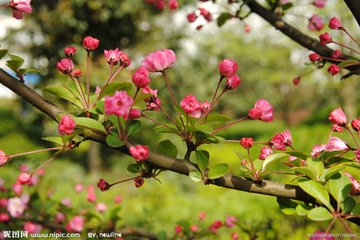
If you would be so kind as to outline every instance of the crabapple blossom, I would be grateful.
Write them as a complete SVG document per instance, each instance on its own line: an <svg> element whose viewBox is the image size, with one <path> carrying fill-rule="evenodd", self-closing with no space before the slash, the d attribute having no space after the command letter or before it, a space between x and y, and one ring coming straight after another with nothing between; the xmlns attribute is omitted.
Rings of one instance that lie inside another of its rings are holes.
<svg viewBox="0 0 360 240"><path fill-rule="evenodd" d="M212 21L212 15L207 9L203 8L199 8L200 13L205 19L205 20L209 22Z"/></svg>
<svg viewBox="0 0 360 240"><path fill-rule="evenodd" d="M55 215L55 219L56 223L60 223L64 222L65 218L65 215L63 213L59 212L58 211Z"/></svg>
<svg viewBox="0 0 360 240"><path fill-rule="evenodd" d="M194 12L187 14L187 18L188 22L192 23L196 21L197 17L196 13Z"/></svg>
<svg viewBox="0 0 360 240"><path fill-rule="evenodd" d="M74 67L73 61L70 59L68 58L65 58L61 59L61 60L57 62L56 66L59 71L67 75L69 75L72 71Z"/></svg>
<svg viewBox="0 0 360 240"><path fill-rule="evenodd" d="M30 184L31 180L31 175L29 173L23 172L17 177L17 183L22 184L20 185Z"/></svg>
<svg viewBox="0 0 360 240"><path fill-rule="evenodd" d="M145 88L150 82L149 73L147 69L143 66L140 66L137 70L132 76L132 81L136 87L141 88Z"/></svg>
<svg viewBox="0 0 360 240"><path fill-rule="evenodd" d="M137 119L142 117L142 111L139 109L131 109L129 113L129 118L132 119Z"/></svg>
<svg viewBox="0 0 360 240"><path fill-rule="evenodd" d="M331 64L329 68L327 70L332 76L336 75L338 72L339 74L340 68L339 66L335 64Z"/></svg>
<svg viewBox="0 0 360 240"><path fill-rule="evenodd" d="M75 216L68 222L66 226L66 230L69 232L81 232L83 229L84 224L84 220L82 216L76 215L78 216Z"/></svg>
<svg viewBox="0 0 360 240"><path fill-rule="evenodd" d="M105 99L104 107L105 109L105 113L109 115L115 115L119 117L123 117L126 121L128 118L129 112L131 107L133 103L133 99L132 97L128 95L126 91L116 91L114 95L112 96L106 96Z"/></svg>
<svg viewBox="0 0 360 240"><path fill-rule="evenodd" d="M319 54L315 53L311 53L310 55L309 53L309 58L311 62L316 62L320 60L321 60L321 56Z"/></svg>
<svg viewBox="0 0 360 240"><path fill-rule="evenodd" d="M179 2L178 4L177 0L169 0L168 3L169 9L172 10L176 10L179 6Z"/></svg>
<svg viewBox="0 0 360 240"><path fill-rule="evenodd" d="M197 232L199 229L200 228L196 225L191 225L190 227L190 231L193 232Z"/></svg>
<svg viewBox="0 0 360 240"><path fill-rule="evenodd" d="M219 220L214 221L209 227L209 230L214 233L217 233L218 229L222 227L223 225L223 223Z"/></svg>
<svg viewBox="0 0 360 240"><path fill-rule="evenodd" d="M11 0L8 5L12 10L12 14L14 18L18 19L22 19L23 18L23 14L29 14L32 12L31 1L32 0Z"/></svg>
<svg viewBox="0 0 360 240"><path fill-rule="evenodd" d="M237 62L231 59L223 59L219 64L219 68L220 74L222 77L226 77L229 78L236 74L237 68L238 70L238 66Z"/></svg>
<svg viewBox="0 0 360 240"><path fill-rule="evenodd" d="M273 152L272 148L268 147L269 146L265 146L261 148L259 158L260 160L264 160L273 153Z"/></svg>
<svg viewBox="0 0 360 240"><path fill-rule="evenodd" d="M25 223L23 227L23 230L26 231L30 234L37 233L39 233L42 229L41 225L40 225L29 221Z"/></svg>
<svg viewBox="0 0 360 240"><path fill-rule="evenodd" d="M317 15L313 15L309 20L308 27L309 30L314 31L320 31L324 26L323 18L321 16Z"/></svg>
<svg viewBox="0 0 360 240"><path fill-rule="evenodd" d="M138 177L134 179L134 183L136 188L141 188L139 187L143 186L144 182L145 182L143 177Z"/></svg>
<svg viewBox="0 0 360 240"><path fill-rule="evenodd" d="M293 83L295 86L299 84L301 80L301 77L296 77L293 79Z"/></svg>
<svg viewBox="0 0 360 240"><path fill-rule="evenodd" d="M325 7L326 3L326 0L314 0L313 3L314 6L318 8L322 8Z"/></svg>
<svg viewBox="0 0 360 240"><path fill-rule="evenodd" d="M131 59L127 53L121 52L120 59L120 65L125 68L126 68L131 65Z"/></svg>
<svg viewBox="0 0 360 240"><path fill-rule="evenodd" d="M286 146L291 146L292 144L292 139L291 132L288 130L286 130L282 132L278 134L277 134L271 139L270 144L271 147L276 150L281 150L285 151L286 150Z"/></svg>
<svg viewBox="0 0 360 240"><path fill-rule="evenodd" d="M150 94L154 96L155 97L157 97L158 90L156 89L152 89L148 86L147 86L143 88L142 93L145 94Z"/></svg>
<svg viewBox="0 0 360 240"><path fill-rule="evenodd" d="M75 78L80 78L81 77L81 73L82 74L80 69L76 69L72 71L72 76L77 77Z"/></svg>
<svg viewBox="0 0 360 240"><path fill-rule="evenodd" d="M246 149L250 149L252 147L253 143L253 138L242 138L240 141L240 145Z"/></svg>
<svg viewBox="0 0 360 240"><path fill-rule="evenodd" d="M91 36L88 36L83 39L83 45L85 49L89 52L89 51L93 51L98 48L100 41L97 39Z"/></svg>
<svg viewBox="0 0 360 240"><path fill-rule="evenodd" d="M95 202L96 201L96 197L95 190L93 186L88 186L87 191L87 201L91 202Z"/></svg>
<svg viewBox="0 0 360 240"><path fill-rule="evenodd" d="M173 51L168 49L164 49L163 51L157 51L153 52L146 56L142 62L142 65L150 72L161 72L172 66L176 60L176 56L174 52Z"/></svg>
<svg viewBox="0 0 360 240"><path fill-rule="evenodd" d="M351 124L352 128L356 131L360 131L360 118L358 118L353 120L352 119ZM0 154L0 158L1 160L1 156Z"/></svg>
<svg viewBox="0 0 360 240"><path fill-rule="evenodd" d="M229 228L235 227L237 223L237 221L238 221L236 217L232 216L228 216L225 221L226 226Z"/></svg>
<svg viewBox="0 0 360 240"><path fill-rule="evenodd" d="M105 212L107 209L107 205L104 203L97 203L96 206L96 210L101 213Z"/></svg>
<svg viewBox="0 0 360 240"><path fill-rule="evenodd" d="M239 240L239 237L237 233L236 232L232 232L231 235L231 239L234 240Z"/></svg>
<svg viewBox="0 0 360 240"><path fill-rule="evenodd" d="M360 193L360 184L350 173L346 172L345 172L344 173L350 180L352 184L352 190L351 194L355 195L359 195Z"/></svg>
<svg viewBox="0 0 360 240"><path fill-rule="evenodd" d="M332 152L332 151L336 151L347 150L348 148L347 144L343 141L337 137L333 137L335 136L331 137L325 147L325 151Z"/></svg>
<svg viewBox="0 0 360 240"><path fill-rule="evenodd" d="M204 211L200 212L199 211L198 218L199 216L199 221L203 221L206 217L206 212L202 212Z"/></svg>
<svg viewBox="0 0 360 240"><path fill-rule="evenodd" d="M76 124L73 118L67 115L64 115L61 119L58 125L58 132L62 135L69 135L73 133L75 128L76 128Z"/></svg>
<svg viewBox="0 0 360 240"><path fill-rule="evenodd" d="M315 158L320 155L320 153L324 151L326 146L327 145L321 144L323 145L315 145L312 149L311 153L309 154L314 158Z"/></svg>
<svg viewBox="0 0 360 240"><path fill-rule="evenodd" d="M106 191L111 187L109 183L103 179L101 177L97 183L97 187L102 191Z"/></svg>
<svg viewBox="0 0 360 240"><path fill-rule="evenodd" d="M211 107L209 102L208 101L204 101L206 102L201 103L201 110L202 114L205 114L209 112L210 108Z"/></svg>
<svg viewBox="0 0 360 240"><path fill-rule="evenodd" d="M73 57L76 53L77 49L76 48L72 46L69 46L64 48L64 52L67 57Z"/></svg>
<svg viewBox="0 0 360 240"><path fill-rule="evenodd" d="M122 202L122 197L120 195L116 195L114 198L114 202L118 204Z"/></svg>
<svg viewBox="0 0 360 240"><path fill-rule="evenodd" d="M343 127L337 124L332 124L332 131L337 132L342 132L343 131Z"/></svg>
<svg viewBox="0 0 360 240"><path fill-rule="evenodd" d="M175 234L178 234L182 232L182 227L180 225L176 225L175 228Z"/></svg>
<svg viewBox="0 0 360 240"><path fill-rule="evenodd" d="M226 89L230 89L228 90L234 89L238 87L240 85L241 81L240 77L238 75L234 74L234 75L228 78L227 77L226 85Z"/></svg>
<svg viewBox="0 0 360 240"><path fill-rule="evenodd" d="M71 199L67 198L62 198L60 202L61 202L61 204L69 208L73 207L72 206L72 202Z"/></svg>
<svg viewBox="0 0 360 240"><path fill-rule="evenodd" d="M1 166L7 163L8 159L8 157L4 151L0 150L0 166Z"/></svg>
<svg viewBox="0 0 360 240"><path fill-rule="evenodd" d="M23 191L23 188L21 184L17 183L15 183L12 187L12 189L17 196L21 195Z"/></svg>
<svg viewBox="0 0 360 240"><path fill-rule="evenodd" d="M21 216L25 210L27 206L27 204L29 200L29 195L22 195L21 197L17 197L9 198L8 201L7 209L10 215L10 216L15 218Z"/></svg>
<svg viewBox="0 0 360 240"><path fill-rule="evenodd" d="M331 57L336 59L340 58L342 54L340 50L336 49L337 50L334 50L331 56Z"/></svg>
<svg viewBox="0 0 360 240"><path fill-rule="evenodd" d="M319 36L320 44L324 46L327 44L332 42L332 39L329 33L327 32L324 33Z"/></svg>
<svg viewBox="0 0 360 240"><path fill-rule="evenodd" d="M253 120L258 119L267 122L271 122L273 119L273 110L271 105L267 100L263 99L260 99L256 101L254 105L254 108L250 109L248 113L248 117Z"/></svg>
<svg viewBox="0 0 360 240"><path fill-rule="evenodd" d="M151 111L158 111L160 109L161 103L160 99L156 97L151 97L146 100L147 109Z"/></svg>
<svg viewBox="0 0 360 240"><path fill-rule="evenodd" d="M328 119L333 123L342 126L346 125L347 121L347 118L345 114L341 108L340 107L336 109L335 109L330 113Z"/></svg>
<svg viewBox="0 0 360 240"><path fill-rule="evenodd" d="M0 223L4 222L8 222L10 220L10 216L6 213L0 213Z"/></svg>
<svg viewBox="0 0 360 240"><path fill-rule="evenodd" d="M196 118L200 118L202 113L201 110L201 103L197 100L195 96L191 95L187 95L184 99L181 100L180 105L181 107L184 111L186 113L190 116Z"/></svg>
<svg viewBox="0 0 360 240"><path fill-rule="evenodd" d="M117 47L116 49L108 50L104 50L104 55L107 61L110 65L111 66L117 65L120 61L120 56L121 58L122 53Z"/></svg>
<svg viewBox="0 0 360 240"><path fill-rule="evenodd" d="M342 24L339 19L335 18L337 17L333 17L329 20L329 24L328 25L330 29L334 30L338 30L343 28Z"/></svg>
<svg viewBox="0 0 360 240"><path fill-rule="evenodd" d="M78 182L75 186L75 191L78 192L82 192L83 190L83 184L79 183Z"/></svg>
<svg viewBox="0 0 360 240"><path fill-rule="evenodd" d="M143 145L138 145L136 146L131 146L129 149L129 151L132 157L135 158L136 161L143 161L148 159L149 154L149 150L147 146Z"/></svg>

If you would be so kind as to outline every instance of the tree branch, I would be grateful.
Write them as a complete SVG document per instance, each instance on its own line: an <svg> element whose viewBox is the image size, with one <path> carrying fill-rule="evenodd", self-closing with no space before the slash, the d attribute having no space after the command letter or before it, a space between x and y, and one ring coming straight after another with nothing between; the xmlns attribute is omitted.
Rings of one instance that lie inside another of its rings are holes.
<svg viewBox="0 0 360 240"><path fill-rule="evenodd" d="M226 188L261 194L298 200L310 203L316 202L316 200L305 192L298 186L278 183L272 181L264 180L260 183L248 180L229 174L209 182L211 184ZM33 90L28 87L11 76L1 69L0 70L0 82L18 95L26 100L45 114L54 119L58 119L60 114L66 113L56 106L48 102L41 96ZM188 175L191 170L197 170L196 166L186 160L172 158L160 154L153 151L149 151L149 156L148 161L155 166L165 170L169 170L181 174ZM106 136L96 133L92 133L86 137L102 144L106 145ZM129 154L127 146L123 146L115 149L126 154ZM360 218L358 219L360 225Z"/></svg>
<svg viewBox="0 0 360 240"><path fill-rule="evenodd" d="M360 26L360 5L359 0L345 0L345 2L347 5L349 9L350 10L357 21L359 26Z"/></svg>

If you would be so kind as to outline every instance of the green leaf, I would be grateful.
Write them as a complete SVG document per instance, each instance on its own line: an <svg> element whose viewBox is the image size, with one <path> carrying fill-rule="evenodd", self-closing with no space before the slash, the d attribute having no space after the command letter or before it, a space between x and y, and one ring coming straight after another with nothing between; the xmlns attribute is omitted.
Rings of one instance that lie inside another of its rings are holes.
<svg viewBox="0 0 360 240"><path fill-rule="evenodd" d="M174 144L169 140L163 140L158 144L156 150L157 148L158 153L171 157L176 158L177 156L177 148L175 144Z"/></svg>
<svg viewBox="0 0 360 240"><path fill-rule="evenodd" d="M310 210L307 216L308 218L314 221L325 221L333 219L333 216L326 208L322 207L317 207Z"/></svg>
<svg viewBox="0 0 360 240"><path fill-rule="evenodd" d="M139 171L139 165L135 163L128 165L127 170L131 173L138 173Z"/></svg>
<svg viewBox="0 0 360 240"><path fill-rule="evenodd" d="M221 14L217 19L217 24L219 27L223 26L226 22L228 20L232 17L232 15L226 12L222 13Z"/></svg>
<svg viewBox="0 0 360 240"><path fill-rule="evenodd" d="M10 60L6 61L6 65L12 70L15 72L18 72L18 70L23 64L24 63L24 59L18 56L10 54L7 54L10 56Z"/></svg>
<svg viewBox="0 0 360 240"><path fill-rule="evenodd" d="M296 210L296 213L300 216L306 216L311 209L312 209L311 206L306 205L302 204L298 204L295 210Z"/></svg>
<svg viewBox="0 0 360 240"><path fill-rule="evenodd" d="M331 178L331 177L339 172L346 167L342 166L343 165L336 165L330 168L325 169L320 177L320 178L322 181L326 181Z"/></svg>
<svg viewBox="0 0 360 240"><path fill-rule="evenodd" d="M204 150L201 150L196 152L196 162L200 170L204 173L208 167L209 159L209 152Z"/></svg>
<svg viewBox="0 0 360 240"><path fill-rule="evenodd" d="M319 178L321 174L322 174L324 170L324 166L323 162L317 159L309 158L308 158L306 162L309 169L313 172L317 179L318 178Z"/></svg>
<svg viewBox="0 0 360 240"><path fill-rule="evenodd" d="M105 113L104 106L104 101L97 101L96 104L96 106L98 110L101 114L104 114Z"/></svg>
<svg viewBox="0 0 360 240"><path fill-rule="evenodd" d="M279 205L280 209L284 214L289 215L295 214L295 208L296 208L298 204L295 202L291 200L286 198L279 197L277 198L277 202Z"/></svg>
<svg viewBox="0 0 360 240"><path fill-rule="evenodd" d="M6 49L0 49L0 61L8 52L8 50Z"/></svg>
<svg viewBox="0 0 360 240"><path fill-rule="evenodd" d="M340 204L344 201L344 200L350 193L352 189L352 185L350 179L345 175L341 173L337 173L337 174L331 177L328 182L330 191L330 194L335 198L339 205Z"/></svg>
<svg viewBox="0 0 360 240"><path fill-rule="evenodd" d="M195 170L191 170L193 171L190 171L189 176L191 180L195 182L199 182L202 181L202 175L199 171Z"/></svg>
<svg viewBox="0 0 360 240"><path fill-rule="evenodd" d="M289 157L289 155L285 153L274 153L276 154L272 154L266 158L263 162L262 171L266 170L266 168L267 168L269 164L276 162L278 162L285 159Z"/></svg>
<svg viewBox="0 0 360 240"><path fill-rule="evenodd" d="M340 206L344 213L351 213L355 207L356 206L356 202L352 197L348 196L344 199L344 200L342 204Z"/></svg>
<svg viewBox="0 0 360 240"><path fill-rule="evenodd" d="M50 142L55 143L62 146L63 144L63 138L59 136L50 136L46 137L42 137L42 141L43 140Z"/></svg>
<svg viewBox="0 0 360 240"><path fill-rule="evenodd" d="M116 148L122 146L124 144L120 139L118 135L110 134L108 134L106 138L106 142L108 146Z"/></svg>
<svg viewBox="0 0 360 240"><path fill-rule="evenodd" d="M228 115L216 113L210 113L207 118L206 121L206 123L219 122L223 122L230 121L231 119Z"/></svg>
<svg viewBox="0 0 360 240"><path fill-rule="evenodd" d="M306 160L309 156L308 155L301 152L291 151L287 151L286 153L290 155L291 156L292 156L302 159Z"/></svg>
<svg viewBox="0 0 360 240"><path fill-rule="evenodd" d="M56 96L69 101L70 102L75 102L76 100L76 99L72 93L67 89L63 86L57 85L49 85L51 86L47 86L41 90L45 91L43 92L49 93Z"/></svg>
<svg viewBox="0 0 360 240"><path fill-rule="evenodd" d="M119 119L121 123L122 119L123 118L117 119L120 118L115 115L107 115L107 119L113 124L113 127L114 125L116 129L119 129ZM121 124L123 125L122 122Z"/></svg>
<svg viewBox="0 0 360 240"><path fill-rule="evenodd" d="M40 70L39 69L31 68L24 68L24 72L25 74L34 73L40 73Z"/></svg>
<svg viewBox="0 0 360 240"><path fill-rule="evenodd" d="M168 238L167 239L167 235L166 231L160 231L157 235L157 239L160 240L167 240Z"/></svg>
<svg viewBox="0 0 360 240"><path fill-rule="evenodd" d="M109 84L108 84L105 89L102 93L99 99L101 99L105 96L112 96L117 91L124 90L128 92L131 91L132 87L132 84L127 82L113 82Z"/></svg>
<svg viewBox="0 0 360 240"><path fill-rule="evenodd" d="M304 180L299 182L299 186L306 192L313 197L318 200L332 211L333 211L333 208L330 203L330 200L328 192L324 189L323 185L313 180Z"/></svg>
<svg viewBox="0 0 360 240"><path fill-rule="evenodd" d="M356 204L356 205L353 209L351 213L354 215L359 215L360 213L360 204Z"/></svg>
<svg viewBox="0 0 360 240"><path fill-rule="evenodd" d="M221 164L217 164L213 166L209 169L208 176L209 179L215 179L221 177L226 174L226 173L228 170L228 164L222 163Z"/></svg>
<svg viewBox="0 0 360 240"><path fill-rule="evenodd" d="M127 132L128 136L133 135L134 135L140 131L141 127L141 122L138 120L132 120L129 125L127 129Z"/></svg>
<svg viewBox="0 0 360 240"><path fill-rule="evenodd" d="M101 123L94 119L83 117L76 117L72 118L74 119L77 126L78 127L82 128L86 128L92 130L96 132L106 133L106 131L104 127Z"/></svg>
<svg viewBox="0 0 360 240"><path fill-rule="evenodd" d="M316 177L314 173L307 167L303 166L304 167L294 167L291 169L295 171L295 173L299 173L303 174L308 177L312 179L316 179Z"/></svg>

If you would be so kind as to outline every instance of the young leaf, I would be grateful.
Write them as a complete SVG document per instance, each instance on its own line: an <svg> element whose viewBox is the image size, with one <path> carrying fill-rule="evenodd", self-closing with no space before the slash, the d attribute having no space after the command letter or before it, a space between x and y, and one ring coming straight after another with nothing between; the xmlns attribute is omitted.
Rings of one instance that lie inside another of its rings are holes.
<svg viewBox="0 0 360 240"><path fill-rule="evenodd" d="M15 72L17 72L23 64L24 63L24 59L18 56L10 54L7 54L10 56L10 60L6 61L6 65L12 70Z"/></svg>
<svg viewBox="0 0 360 240"><path fill-rule="evenodd" d="M120 139L118 135L108 134L106 138L106 142L108 146L116 148L117 147L119 147L123 145L124 144Z"/></svg>
<svg viewBox="0 0 360 240"><path fill-rule="evenodd" d="M279 197L277 198L277 202L279 205L280 209L284 214L289 215L295 214L295 208L296 208L298 204L295 202L291 200L286 198Z"/></svg>
<svg viewBox="0 0 360 240"><path fill-rule="evenodd" d="M191 170L193 171L190 171L189 176L191 180L195 182L199 182L202 181L202 175L199 171L195 170Z"/></svg>
<svg viewBox="0 0 360 240"><path fill-rule="evenodd" d="M352 197L348 196L344 199L344 200L342 204L340 204L341 209L345 212L343 213L351 213L355 207L356 206L356 202Z"/></svg>
<svg viewBox="0 0 360 240"><path fill-rule="evenodd" d="M302 159L306 160L309 156L308 155L301 152L291 151L287 151L286 153L290 155L291 156L292 156Z"/></svg>
<svg viewBox="0 0 360 240"><path fill-rule="evenodd" d="M129 125L127 131L128 136L132 135L133 133L133 135L139 132L141 128L141 122L138 120L132 120Z"/></svg>
<svg viewBox="0 0 360 240"><path fill-rule="evenodd" d="M42 137L42 141L43 140L50 142L55 143L59 145L63 145L63 138L59 136L51 136L47 137Z"/></svg>
<svg viewBox="0 0 360 240"><path fill-rule="evenodd" d="M170 157L176 158L177 156L177 148L175 144L174 144L169 140L162 140L157 146L157 148L156 148L159 153Z"/></svg>
<svg viewBox="0 0 360 240"><path fill-rule="evenodd" d="M331 178L331 177L339 172L343 169L345 168L345 166L339 165L335 165L335 166L325 169L321 175L320 178L322 181L326 181Z"/></svg>
<svg viewBox="0 0 360 240"><path fill-rule="evenodd" d="M226 22L228 20L232 17L232 15L226 12L225 13L221 13L221 14L217 19L217 24L219 27L223 26Z"/></svg>
<svg viewBox="0 0 360 240"><path fill-rule="evenodd" d="M0 61L8 52L8 50L6 49L0 49Z"/></svg>
<svg viewBox="0 0 360 240"><path fill-rule="evenodd" d="M138 173L139 171L139 165L135 163L128 165L127 170L131 173Z"/></svg>
<svg viewBox="0 0 360 240"><path fill-rule="evenodd" d="M304 166L300 167L294 167L291 169L295 171L295 173L299 173L303 174L308 177L312 179L316 179L316 178L315 174L307 167Z"/></svg>
<svg viewBox="0 0 360 240"><path fill-rule="evenodd" d="M69 101L70 102L75 102L76 100L73 94L67 89L63 86L57 85L49 85L51 86L47 86L41 90L43 90L43 91L51 94L61 98Z"/></svg>
<svg viewBox="0 0 360 240"><path fill-rule="evenodd" d="M228 170L228 164L222 163L221 164L217 164L213 166L209 169L208 176L209 179L215 179L221 177L226 174L226 173Z"/></svg>
<svg viewBox="0 0 360 240"><path fill-rule="evenodd" d="M335 198L339 205L340 204L344 201L344 200L350 193L352 189L352 185L350 179L345 175L341 173L337 173L336 175L332 176L328 182L330 191L330 194Z"/></svg>
<svg viewBox="0 0 360 240"><path fill-rule="evenodd" d="M94 119L83 117L75 117L73 118L75 122L77 127L90 129L98 132L105 133L106 133L106 131L103 125L99 122Z"/></svg>
<svg viewBox="0 0 360 240"><path fill-rule="evenodd" d="M322 203L332 211L334 210L330 203L330 200L328 192L324 189L323 185L313 180L302 180L304 181L299 182L299 186L306 192L313 197L318 200Z"/></svg>
<svg viewBox="0 0 360 240"><path fill-rule="evenodd" d="M324 170L324 166L323 162L317 159L309 158L308 158L306 162L309 169L313 172L316 177L318 177L322 174Z"/></svg>
<svg viewBox="0 0 360 240"><path fill-rule="evenodd" d="M307 217L312 220L315 221L325 221L330 220L334 217L333 216L326 208L322 207L318 207L311 209L308 213Z"/></svg>
<svg viewBox="0 0 360 240"><path fill-rule="evenodd" d="M267 168L269 164L276 162L278 162L285 159L289 157L289 155L285 153L274 153L276 154L272 154L266 158L263 162L262 171L266 170L266 168Z"/></svg>
<svg viewBox="0 0 360 240"><path fill-rule="evenodd" d="M209 152L204 150L201 150L196 152L196 162L200 170L204 173L208 167L209 159Z"/></svg>
<svg viewBox="0 0 360 240"><path fill-rule="evenodd" d="M311 206L306 205L302 204L298 204L295 210L296 210L296 213L300 216L306 216L311 209L312 209Z"/></svg>

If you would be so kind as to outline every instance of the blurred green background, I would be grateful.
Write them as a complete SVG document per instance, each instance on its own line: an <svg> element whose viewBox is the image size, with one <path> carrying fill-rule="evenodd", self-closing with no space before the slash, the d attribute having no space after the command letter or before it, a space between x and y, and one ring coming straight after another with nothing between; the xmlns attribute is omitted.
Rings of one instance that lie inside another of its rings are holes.
<svg viewBox="0 0 360 240"><path fill-rule="evenodd" d="M107 79L108 67L102 54L103 50L118 47L130 55L133 62L129 70L122 72L116 81L130 81L131 75L140 64L142 58L149 53L158 49L169 48L176 52L177 62L169 73L171 82L178 100L191 92L201 101L209 100L218 80L217 65L222 58L234 58L239 64L238 72L242 80L241 86L225 95L218 107L219 111L234 118L244 116L258 98L264 98L270 101L275 110L276 121L271 123L243 122L223 132L225 138L238 140L243 137L254 137L256 141L268 141L274 134L287 129L292 131L295 148L309 153L314 144L326 143L330 128L327 116L332 109L341 106L351 120L359 115L359 77L353 77L341 82L338 77L332 77L321 69L306 75L296 87L291 79L315 69L307 61L308 51L296 45L255 16L251 16L247 21L254 29L249 33L244 32L244 24L237 20L228 21L221 29L214 23L206 24L201 32L186 22L186 14L194 10L196 1L186 1L187 5L174 12L166 11L162 12L140 0L100 0L39 1L33 0L33 14L27 16L18 29L8 29L7 35L1 41L3 47L27 56L27 65L41 69L40 81L32 84L40 89L49 84L66 81L65 77L56 72L55 63L63 54L63 47L70 45L79 46L75 63L84 68L85 60L79 44L84 36L91 35L100 39L101 43L97 51L92 76L94 88ZM259 239L303 239L318 229L326 229L328 223L315 223L300 217L284 215L279 209L275 198L196 184L187 177L164 171L159 177L160 183L152 179L146 181L142 188L136 190L132 182L123 183L106 192L96 191L99 200L111 206L115 195L123 196L120 224L142 228L155 233L164 230L172 234L178 220L186 219L195 224L200 211L206 211L207 217L204 224L210 225L216 219L224 220L229 215L236 216L243 229L235 229L242 239L250 239L251 234L258 233ZM74 198L80 209L86 205L85 193L74 193L75 184L95 185L96 181L102 177L111 182L132 177L126 170L126 166L134 161L128 157L88 141L73 152L63 156L46 167L46 174L41 183L45 190L55 190L54 198ZM0 99L0 148L7 153L23 152L51 146L40 137L58 134L56 124L17 97ZM231 172L237 173L240 161L236 154L243 151L238 144L224 144L205 146L211 153L211 163L226 162L231 166ZM49 154L39 154L14 159L4 168L0 168L0 176L9 184L14 183L20 165L25 163L33 169L48 158ZM307 6L303 7L328 19L336 12L355 34L359 33L354 20L350 16L344 4L329 0L327 9L321 11ZM174 137L152 131L152 124L144 122L144 128L136 140L154 147L159 141ZM159 76L153 75L151 88L158 88L165 107L167 102L164 83ZM288 20L306 31L305 24L290 16ZM230 239L229 231L220 230L220 239ZM339 223L333 232L339 233L344 232ZM277 181L286 181L288 177L274 176ZM256 157L260 148L253 148L252 152ZM342 42L351 44L345 37ZM180 157L184 154L183 146ZM317 33L309 33L316 37Z"/></svg>

